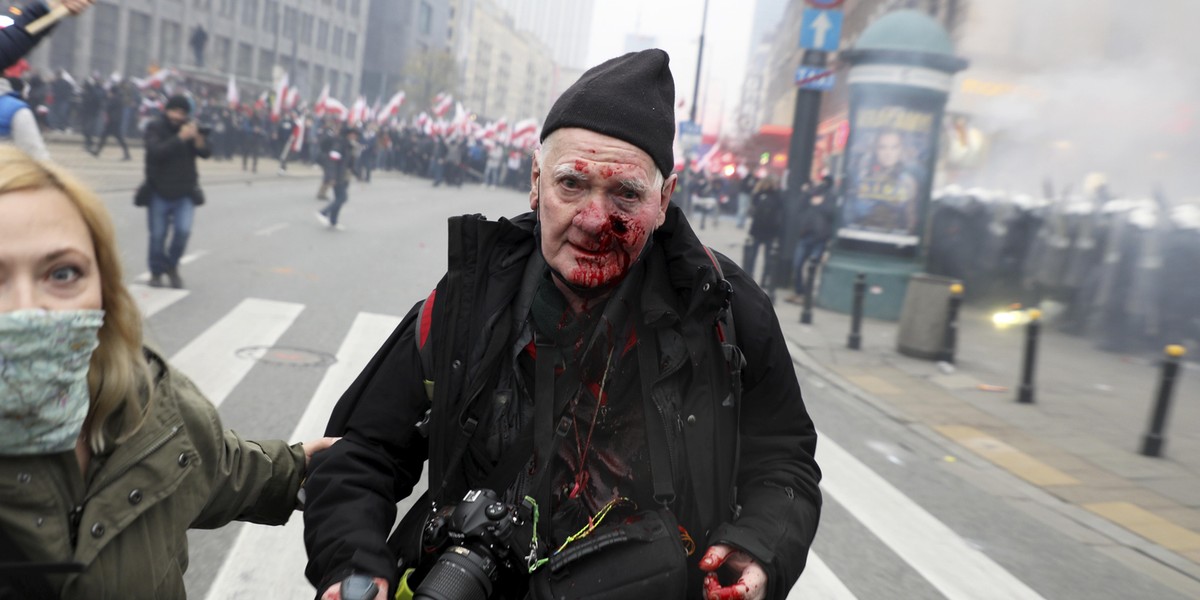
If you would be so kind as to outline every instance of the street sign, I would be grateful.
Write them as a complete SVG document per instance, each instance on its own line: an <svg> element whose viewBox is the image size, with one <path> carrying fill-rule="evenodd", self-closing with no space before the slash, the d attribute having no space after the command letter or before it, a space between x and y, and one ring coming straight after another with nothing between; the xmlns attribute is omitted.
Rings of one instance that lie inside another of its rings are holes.
<svg viewBox="0 0 1200 600"><path fill-rule="evenodd" d="M802 89L806 89L820 91L828 91L833 88L835 81L835 71L824 67L801 66L796 70L795 83Z"/></svg>
<svg viewBox="0 0 1200 600"><path fill-rule="evenodd" d="M689 121L681 121L679 124L679 136L681 145L686 149L694 147L700 144L702 137L702 128L700 123Z"/></svg>
<svg viewBox="0 0 1200 600"><path fill-rule="evenodd" d="M838 46L843 19L842 11L812 9L808 8L803 11L799 44L801 48L831 52L836 50Z"/></svg>

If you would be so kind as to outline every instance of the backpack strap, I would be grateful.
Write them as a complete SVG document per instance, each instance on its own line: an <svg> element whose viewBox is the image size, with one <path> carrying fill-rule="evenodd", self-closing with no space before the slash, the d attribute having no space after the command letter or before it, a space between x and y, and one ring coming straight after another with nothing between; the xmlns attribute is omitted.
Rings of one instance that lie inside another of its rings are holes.
<svg viewBox="0 0 1200 600"><path fill-rule="evenodd" d="M432 326L432 318L437 291L436 287L422 304L418 314L418 334L415 340L418 346L418 352L423 373L422 377L425 391L428 399L432 401L434 390L434 381L427 378L433 375L433 354L432 345L427 343Z"/></svg>

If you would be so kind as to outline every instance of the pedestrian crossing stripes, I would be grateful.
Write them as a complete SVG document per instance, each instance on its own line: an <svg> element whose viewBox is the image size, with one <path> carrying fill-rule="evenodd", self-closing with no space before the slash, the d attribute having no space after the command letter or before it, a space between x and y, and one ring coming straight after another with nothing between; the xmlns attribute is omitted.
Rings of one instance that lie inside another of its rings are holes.
<svg viewBox="0 0 1200 600"><path fill-rule="evenodd" d="M236 351L242 348L273 345L288 328L304 308L301 304L246 298L236 307L172 357L171 364L188 376L215 405L219 406L242 378L254 367L254 362L237 356Z"/></svg>
<svg viewBox="0 0 1200 600"><path fill-rule="evenodd" d="M314 588L302 577L306 560L303 538L303 519L296 513L284 527L247 525L242 528L207 596L211 600L243 598L309 598L315 595ZM305 441L322 437L328 417L341 394L353 381L401 320L397 317L359 313L337 353L337 362L328 369L289 440ZM264 553L269 553L269 560L263 560Z"/></svg>
<svg viewBox="0 0 1200 600"><path fill-rule="evenodd" d="M938 591L950 600L1041 599L1035 592L822 433L817 457L824 473L822 487L828 499L840 505ZM191 378L214 403L219 405L258 363L235 354L240 347L273 345L297 321L305 307L300 304L247 297L178 352L171 360L178 369ZM294 516L286 527L272 527L244 524L223 559L205 596L208 600L247 598L310 598L315 592L302 575L306 561L300 514ZM321 435L334 404L398 324L400 317L358 312L336 354L337 360L324 374L289 440L311 440ZM788 597L856 600L850 575L855 567L841 567L842 577L815 553L810 553L808 567ZM397 509L402 516L423 490L419 488Z"/></svg>
<svg viewBox="0 0 1200 600"><path fill-rule="evenodd" d="M852 514L930 583L948 598L979 600L1039 600L1043 598L980 551L972 547L960 536L855 458L827 436L821 434L816 457L823 473L822 489ZM826 597L819 593L810 597Z"/></svg>

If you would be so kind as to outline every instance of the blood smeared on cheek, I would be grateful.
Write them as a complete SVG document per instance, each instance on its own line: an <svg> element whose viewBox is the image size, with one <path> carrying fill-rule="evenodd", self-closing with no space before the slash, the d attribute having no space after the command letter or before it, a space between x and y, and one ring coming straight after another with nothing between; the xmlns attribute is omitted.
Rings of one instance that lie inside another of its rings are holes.
<svg viewBox="0 0 1200 600"><path fill-rule="evenodd" d="M574 284L586 287L598 287L615 283L625 276L636 257L635 250L640 250L649 232L646 227L629 215L611 214L603 222L597 235L595 248L591 256L581 256L576 258L576 266L567 273L568 279Z"/></svg>

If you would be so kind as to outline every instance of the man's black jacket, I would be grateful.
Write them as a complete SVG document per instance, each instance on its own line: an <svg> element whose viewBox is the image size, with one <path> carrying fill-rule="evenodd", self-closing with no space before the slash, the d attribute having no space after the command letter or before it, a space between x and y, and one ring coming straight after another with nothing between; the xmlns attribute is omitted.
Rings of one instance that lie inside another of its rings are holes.
<svg viewBox="0 0 1200 600"><path fill-rule="evenodd" d="M685 499L703 522L703 531L692 531L700 554L713 543L730 543L752 554L769 574L768 598L783 599L803 569L820 512L819 470L814 459L816 433L805 408L788 350L769 300L740 268L723 256L712 254L700 243L678 209L672 206L647 255L641 308L650 327L680 339L688 384L680 407L691 489L698 491ZM475 482L456 481L449 460L458 445L463 400L478 393L488 394L489 370L508 363L486 357L489 336L518 291L526 264L535 251L532 213L510 221L488 222L477 216L451 219L449 270L435 292L430 343L435 343L433 375L424 374L417 346L419 303L407 316L337 404L326 434L343 436L342 441L314 458L306 484L305 541L310 558L306 574L319 591L355 570L397 582L396 560L385 543L395 520L396 502L411 494L426 458L430 458L430 487L437 489L444 477L449 483L443 496L452 502ZM732 305L737 341L745 356L740 407L729 397L729 375L714 323L728 293L712 263L716 259L733 291ZM429 406L424 379L436 381L428 440L415 427ZM413 510L426 512L429 505L418 504Z"/></svg>
<svg viewBox="0 0 1200 600"><path fill-rule="evenodd" d="M204 158L211 156L211 151L207 143L203 149L196 148L194 140L182 140L178 135L179 127L173 126L164 114L148 124L144 135L145 155L145 176L151 187L158 195L168 199L174 199L192 195L198 184L197 157Z"/></svg>

